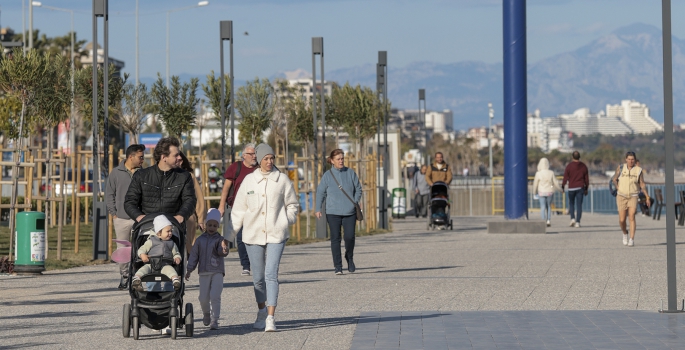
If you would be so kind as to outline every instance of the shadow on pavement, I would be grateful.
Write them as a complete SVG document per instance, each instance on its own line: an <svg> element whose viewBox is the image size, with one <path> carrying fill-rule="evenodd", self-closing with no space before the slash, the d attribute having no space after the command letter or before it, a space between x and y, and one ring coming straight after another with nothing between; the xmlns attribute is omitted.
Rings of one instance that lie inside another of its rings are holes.
<svg viewBox="0 0 685 350"><path fill-rule="evenodd" d="M101 313L96 311L92 311L90 312L46 312L34 314L30 314L13 316L3 316L3 320L14 319L36 319L47 318L70 317L76 317L93 316Z"/></svg>
<svg viewBox="0 0 685 350"><path fill-rule="evenodd" d="M25 306L46 305L51 305L74 304L89 303L92 301L78 300L42 300L38 301L30 301L8 302L0 302L0 306Z"/></svg>

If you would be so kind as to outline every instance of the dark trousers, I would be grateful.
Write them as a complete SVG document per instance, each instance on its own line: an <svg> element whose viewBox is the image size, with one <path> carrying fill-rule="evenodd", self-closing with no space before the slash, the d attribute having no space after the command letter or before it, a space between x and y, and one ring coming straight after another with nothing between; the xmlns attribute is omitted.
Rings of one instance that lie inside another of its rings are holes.
<svg viewBox="0 0 685 350"><path fill-rule="evenodd" d="M242 240L242 235L243 229L241 228L237 234L236 237L238 252L242 268L245 270L250 270L250 263L246 247Z"/></svg>
<svg viewBox="0 0 685 350"><path fill-rule="evenodd" d="M582 207L584 196L584 189L580 189L571 191L568 191L569 203L569 208L570 218L577 222L581 222L582 211Z"/></svg>
<svg viewBox="0 0 685 350"><path fill-rule="evenodd" d="M355 242L355 235L356 215L343 216L330 214L326 215L330 232L331 248L334 266L337 269L342 269L341 244L341 227L344 233L345 249L345 257L347 261L353 258L353 254Z"/></svg>
<svg viewBox="0 0 685 350"><path fill-rule="evenodd" d="M428 216L427 215L427 209L429 201L429 195L427 194L423 195L419 194L415 194L415 216L417 217L420 215L424 217Z"/></svg>

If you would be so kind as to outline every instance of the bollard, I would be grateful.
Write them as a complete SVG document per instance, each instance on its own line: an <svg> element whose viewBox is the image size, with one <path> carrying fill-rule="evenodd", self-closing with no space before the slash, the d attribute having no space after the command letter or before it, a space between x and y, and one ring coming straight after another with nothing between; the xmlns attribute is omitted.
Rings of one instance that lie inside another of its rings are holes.
<svg viewBox="0 0 685 350"><path fill-rule="evenodd" d="M16 214L15 249L15 264L14 271L20 274L39 274L45 270L45 249L46 245L45 226L45 214L41 212L25 211Z"/></svg>

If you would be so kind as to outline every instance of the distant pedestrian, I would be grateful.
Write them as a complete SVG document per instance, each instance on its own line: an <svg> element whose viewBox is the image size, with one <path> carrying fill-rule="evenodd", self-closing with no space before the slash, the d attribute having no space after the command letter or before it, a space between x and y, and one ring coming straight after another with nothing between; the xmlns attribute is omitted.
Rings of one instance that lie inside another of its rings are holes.
<svg viewBox="0 0 685 350"><path fill-rule="evenodd" d="M221 215L217 209L212 208L202 216L206 216L205 232L197 238L188 259L187 272L185 278L188 281L192 272L199 265L198 269L200 288L199 299L203 315L203 324L211 329L218 329L218 321L220 316L221 302L221 296L223 288L223 279L225 275L225 269L224 258L229 254L228 241L221 236L218 232Z"/></svg>
<svg viewBox="0 0 685 350"><path fill-rule="evenodd" d="M553 171L549 169L549 162L547 158L543 158L539 160L538 171L536 172L533 184L533 192L539 196L540 207L542 219L546 221L547 227L551 226L551 206L555 192L563 192Z"/></svg>
<svg viewBox="0 0 685 350"><path fill-rule="evenodd" d="M430 187L426 180L427 165L423 165L420 169L420 172L415 173L412 183L412 187L414 188L415 196L415 216L418 218L420 214L424 219L427 215L427 211L428 203L430 192Z"/></svg>
<svg viewBox="0 0 685 350"><path fill-rule="evenodd" d="M229 224L231 217L231 209L234 203L235 197L238 192L241 185L246 176L255 171L258 167L255 152L255 144L249 143L242 148L242 161L236 161L227 168L224 174L225 180L223 186L221 198L219 206L219 210L224 220L224 232L228 232L231 228ZM238 252L242 269L241 276L249 276L251 269L250 262L246 248L242 238L243 229L240 229L235 236L237 243Z"/></svg>
<svg viewBox="0 0 685 350"><path fill-rule="evenodd" d="M623 234L623 244L630 247L634 246L634 238L636 230L636 225L635 216L638 202L638 198L640 191L646 196L646 200L645 204L649 207L651 203L646 187L642 170L636 163L636 153L631 151L626 153L625 163L617 168L612 180L617 190L616 198L619 217L619 224ZM630 236L629 236L626 224L626 217L630 222Z"/></svg>
<svg viewBox="0 0 685 350"><path fill-rule="evenodd" d="M345 257L348 267L348 272L354 273L356 269L353 259L355 243L356 215L356 205L359 205L362 195L362 186L356 173L351 169L344 166L344 152L340 149L334 149L327 161L333 165L322 177L316 192L316 216L318 220L323 216L322 209L325 204L326 218L330 232L331 249L334 267L336 275L342 275L341 236L344 235L345 249Z"/></svg>
<svg viewBox="0 0 685 350"><path fill-rule="evenodd" d="M582 207L584 196L587 195L589 187L589 176L587 167L584 163L580 161L580 153L576 150L572 154L573 161L566 166L562 183L562 191L568 182L568 191L570 220L570 226L573 227L579 228L582 215Z"/></svg>
<svg viewBox="0 0 685 350"><path fill-rule="evenodd" d="M274 316L277 304L279 291L278 272L281 258L286 242L289 237L289 226L295 223L298 214L299 202L292 183L286 174L279 172L274 166L275 154L272 148L266 144L260 144L255 148L259 169L246 176L237 194L232 211L232 225L234 232L244 228L243 236L252 269L252 273L255 297L259 311L253 328L263 329L267 332L277 331Z"/></svg>
<svg viewBox="0 0 685 350"><path fill-rule="evenodd" d="M199 227L201 231L205 231L206 205L202 189L199 184L195 175L195 173L188 159L182 151L180 151L181 160L179 167L184 170L188 171L192 175L195 193L197 200L194 213L188 218L186 226L186 248L187 254L190 254L192 246L193 246L197 229Z"/></svg>
<svg viewBox="0 0 685 350"><path fill-rule="evenodd" d="M124 205L125 197L134 174L142 165L144 161L144 156L145 146L141 144L132 144L126 150L126 161L120 162L117 167L113 169L108 178L105 192L106 204L108 212L113 218L113 225L117 240L129 240L131 231L134 221L124 210ZM128 288L128 263L120 263L119 267L121 279L118 289L123 290ZM123 245L117 244L118 248L122 248ZM79 171L77 168L72 171Z"/></svg>
<svg viewBox="0 0 685 350"><path fill-rule="evenodd" d="M444 160L442 152L435 152L435 162L427 168L426 176L426 180L429 186L432 186L436 181L445 182L449 186L452 180L453 175L451 169L448 164Z"/></svg>

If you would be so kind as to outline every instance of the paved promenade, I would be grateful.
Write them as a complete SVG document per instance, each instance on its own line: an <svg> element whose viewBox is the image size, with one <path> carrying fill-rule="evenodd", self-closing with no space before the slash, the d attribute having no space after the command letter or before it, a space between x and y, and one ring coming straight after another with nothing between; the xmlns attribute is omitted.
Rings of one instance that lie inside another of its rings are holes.
<svg viewBox="0 0 685 350"><path fill-rule="evenodd" d="M639 216L635 247L623 247L616 215L586 215L580 228L568 228L568 216L554 216L547 235L488 235L485 229L488 218L454 218L455 231L425 231L425 221L411 218L395 221L393 233L358 238L355 259L358 273L334 276L328 242L286 247L281 266L281 292L276 317L279 333L265 333L251 330L256 312L251 277L241 277L237 254L228 257L219 331L211 331L201 323L197 275L193 275L186 294L186 302L193 302L196 311L195 337L191 339L180 336L177 341L142 328L140 341L121 336L122 305L129 301L128 294L114 289L118 283L117 267L113 264L78 268L47 273L40 277L20 277L0 276L0 349L29 347L74 349L81 348L116 349L132 348L331 349L458 349L466 348L557 349L682 349L685 342L685 315L657 313L662 299L666 304L665 222ZM677 227L679 300L685 299L685 229Z"/></svg>

